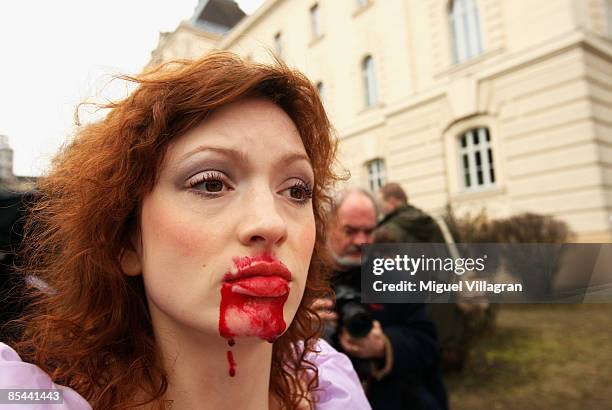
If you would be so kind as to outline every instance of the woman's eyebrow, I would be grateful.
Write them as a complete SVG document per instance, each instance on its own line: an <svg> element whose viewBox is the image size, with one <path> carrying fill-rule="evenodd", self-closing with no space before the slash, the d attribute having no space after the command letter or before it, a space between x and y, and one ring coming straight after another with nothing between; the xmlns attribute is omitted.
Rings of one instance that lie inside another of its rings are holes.
<svg viewBox="0 0 612 410"><path fill-rule="evenodd" d="M199 146L183 155L181 158L181 162L197 153L202 152L211 151L231 158L242 163L247 164L250 162L248 153L243 151L231 148L210 146ZM310 159L305 153L299 152L290 152L283 155L277 162L275 168L280 168L285 167L295 162L301 161L305 161L310 165Z"/></svg>
<svg viewBox="0 0 612 410"><path fill-rule="evenodd" d="M245 152L231 148L210 146L199 146L183 155L179 161L183 161L188 158L200 152L211 151L232 158L236 160L244 163L248 162L248 156Z"/></svg>
<svg viewBox="0 0 612 410"><path fill-rule="evenodd" d="M291 153L288 153L282 156L278 162L279 166L285 166L290 164L294 162L300 161L302 160L308 162L310 165L310 160L308 156L306 154L299 152L295 152Z"/></svg>

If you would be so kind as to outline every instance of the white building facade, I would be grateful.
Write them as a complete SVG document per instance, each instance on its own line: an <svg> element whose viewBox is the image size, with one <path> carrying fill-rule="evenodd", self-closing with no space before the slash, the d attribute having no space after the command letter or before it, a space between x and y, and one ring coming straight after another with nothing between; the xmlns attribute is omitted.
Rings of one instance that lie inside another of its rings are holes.
<svg viewBox="0 0 612 410"><path fill-rule="evenodd" d="M385 181L401 182L412 203L430 212L442 212L448 202L458 213L485 210L491 216L506 216L526 211L552 215L566 221L582 241L607 242L612 238L612 0L268 0L253 14L219 37L215 47L230 50L252 60L271 61L270 53L278 53L289 65L303 70L322 92L325 104L340 139L340 164L351 172L351 183L375 190Z"/></svg>

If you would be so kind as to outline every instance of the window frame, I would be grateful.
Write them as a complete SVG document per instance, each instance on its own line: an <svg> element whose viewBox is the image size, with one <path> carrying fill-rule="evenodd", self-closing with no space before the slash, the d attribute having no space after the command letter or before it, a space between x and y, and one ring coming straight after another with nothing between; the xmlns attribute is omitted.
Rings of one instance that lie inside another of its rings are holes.
<svg viewBox="0 0 612 410"><path fill-rule="evenodd" d="M452 55L452 60L456 65L476 58L484 53L483 40L483 34L480 23L479 0L450 0L447 6L447 17L449 29Z"/></svg>
<svg viewBox="0 0 612 410"><path fill-rule="evenodd" d="M381 187L385 185L387 173L385 160L382 158L376 158L366 162L365 164L367 179L368 188L372 192L376 193Z"/></svg>
<svg viewBox="0 0 612 410"><path fill-rule="evenodd" d="M323 103L324 105L326 101L326 89L325 85L323 81L319 81L316 83L316 87L320 98Z"/></svg>
<svg viewBox="0 0 612 410"><path fill-rule="evenodd" d="M354 10L352 14L353 19L354 18L360 15L372 6L374 2L374 0L356 0L354 4Z"/></svg>
<svg viewBox="0 0 612 410"><path fill-rule="evenodd" d="M376 68L374 59L370 53L362 59L361 66L362 81L364 89L364 96L365 108L370 108L375 106L379 103L378 86L376 79Z"/></svg>
<svg viewBox="0 0 612 410"><path fill-rule="evenodd" d="M459 167L458 174L463 192L470 192L486 190L497 187L498 183L497 171L495 165L495 156L496 156L491 138L491 133L490 128L484 125L471 127L457 135L457 159Z"/></svg>
<svg viewBox="0 0 612 410"><path fill-rule="evenodd" d="M612 0L605 0L604 4L605 12L606 24L606 28L605 33L606 31L607 36L612 37Z"/></svg>
<svg viewBox="0 0 612 410"><path fill-rule="evenodd" d="M443 157L447 183L447 189L449 201L459 203L464 201L468 203L473 200L484 201L496 198L507 193L506 159L504 145L504 136L499 124L499 119L495 113L484 112L477 114L457 117L449 121L441 134L444 146L444 152ZM492 148L495 177L495 185L490 187L477 190L468 190L464 188L461 159L459 154L460 136L468 130L479 127L485 127L489 129Z"/></svg>
<svg viewBox="0 0 612 410"><path fill-rule="evenodd" d="M274 42L275 52L278 57L281 58L283 57L282 35L282 34L281 30L280 32L279 30L274 36Z"/></svg>
<svg viewBox="0 0 612 410"><path fill-rule="evenodd" d="M311 30L311 35L312 39L316 39L322 36L321 18L321 14L320 7L319 3L315 3L310 7L309 11Z"/></svg>

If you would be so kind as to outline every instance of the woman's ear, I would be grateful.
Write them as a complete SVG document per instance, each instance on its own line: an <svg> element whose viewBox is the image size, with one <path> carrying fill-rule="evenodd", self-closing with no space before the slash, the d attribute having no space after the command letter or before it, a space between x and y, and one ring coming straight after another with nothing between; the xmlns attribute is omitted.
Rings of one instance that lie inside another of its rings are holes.
<svg viewBox="0 0 612 410"><path fill-rule="evenodd" d="M120 256L120 265L124 273L129 276L136 276L142 273L142 267L141 263L140 256L136 251L132 249L128 249L124 248Z"/></svg>

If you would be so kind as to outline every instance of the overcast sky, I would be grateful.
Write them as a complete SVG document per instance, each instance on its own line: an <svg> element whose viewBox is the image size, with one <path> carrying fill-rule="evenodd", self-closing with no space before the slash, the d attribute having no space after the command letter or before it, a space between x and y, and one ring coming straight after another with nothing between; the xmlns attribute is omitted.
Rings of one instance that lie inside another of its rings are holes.
<svg viewBox="0 0 612 410"><path fill-rule="evenodd" d="M148 61L152 50L156 47L160 31L173 31L182 20L191 18L198 0L56 0L15 0L0 2L0 134L7 135L14 152L14 173L18 175L39 175L48 165L50 159L73 129L74 109L79 102L97 95L114 73L138 73ZM237 0L244 11L251 14L264 0Z"/></svg>

